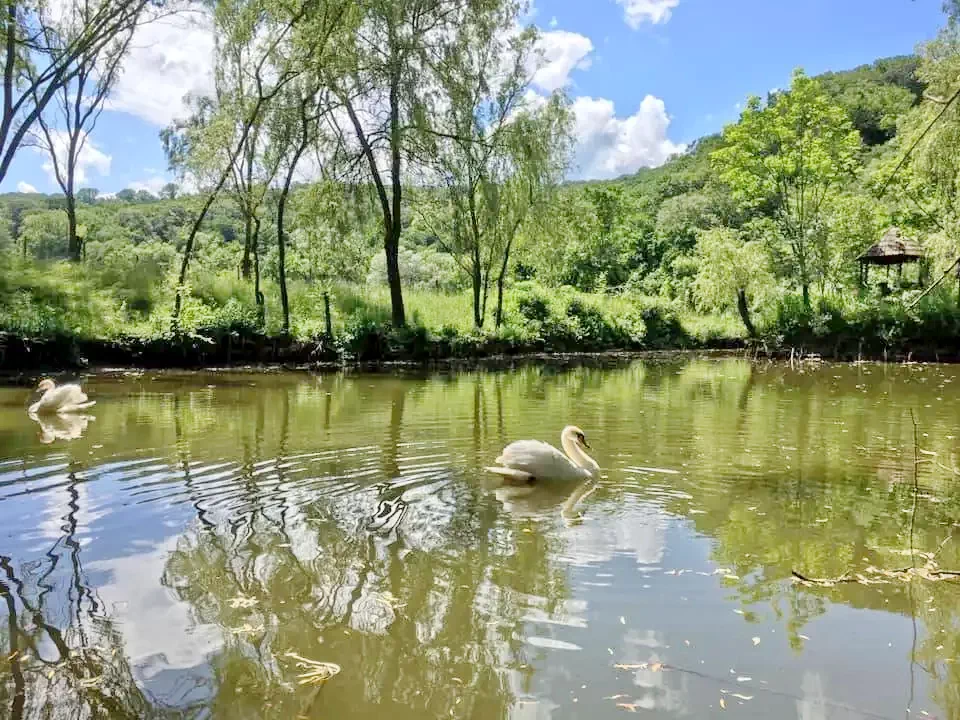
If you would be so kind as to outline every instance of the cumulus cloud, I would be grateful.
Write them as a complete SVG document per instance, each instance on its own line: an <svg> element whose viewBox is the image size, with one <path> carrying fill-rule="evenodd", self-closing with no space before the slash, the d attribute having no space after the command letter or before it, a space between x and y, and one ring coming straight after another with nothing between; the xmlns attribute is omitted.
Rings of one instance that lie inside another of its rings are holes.
<svg viewBox="0 0 960 720"><path fill-rule="evenodd" d="M135 181L129 184L128 188L137 191L145 191L150 193L155 196L159 196L160 192L170 181L161 176L151 176L144 180Z"/></svg>
<svg viewBox="0 0 960 720"><path fill-rule="evenodd" d="M195 11L152 20L138 28L132 42L130 52L108 106L112 110L126 112L159 126L165 126L176 118L185 116L188 111L183 99L187 94L206 95L213 93L213 70L214 38L211 17L206 13Z"/></svg>
<svg viewBox="0 0 960 720"><path fill-rule="evenodd" d="M94 170L101 176L109 176L111 169L112 157L99 149L89 136L81 132L80 142L82 147L76 159L75 178L75 184L79 187L88 181L88 170ZM62 170L66 169L69 141L69 135L65 130L51 129L50 133L53 151ZM41 166L52 182L57 183L53 160L49 156L49 149L45 147L35 147L38 152L44 153L48 157Z"/></svg>
<svg viewBox="0 0 960 720"><path fill-rule="evenodd" d="M604 98L578 97L573 103L577 141L575 173L578 178L611 178L634 172L641 167L653 167L661 165L671 156L684 151L686 146L672 142L667 135L670 122L663 100L647 94L637 112L626 118L617 117L613 101Z"/></svg>
<svg viewBox="0 0 960 720"><path fill-rule="evenodd" d="M665 23L670 19L673 9L679 5L680 0L616 0L618 4L624 7L624 20L632 29L637 29L646 21L654 24Z"/></svg>
<svg viewBox="0 0 960 720"><path fill-rule="evenodd" d="M567 86L570 81L570 75L574 69L588 69L591 63L590 55L594 48L592 41L585 36L576 33L560 30L555 30L542 33L537 43L537 64L532 77L533 84L542 90L549 93Z"/></svg>
<svg viewBox="0 0 960 720"><path fill-rule="evenodd" d="M30 184L23 181L19 181L17 185L17 192L31 194L39 192L34 186Z"/></svg>

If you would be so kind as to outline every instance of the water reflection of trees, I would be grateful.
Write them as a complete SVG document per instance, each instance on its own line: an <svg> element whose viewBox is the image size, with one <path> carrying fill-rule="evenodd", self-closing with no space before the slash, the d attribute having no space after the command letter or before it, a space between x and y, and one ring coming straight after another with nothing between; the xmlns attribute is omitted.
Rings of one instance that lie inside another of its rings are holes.
<svg viewBox="0 0 960 720"><path fill-rule="evenodd" d="M78 534L78 517L81 511L80 479L75 471L70 471L65 489L67 511L63 518L62 534L46 552L43 560L15 568L12 558L0 555L0 592L6 617L5 627L0 633L0 652L9 665L9 673L0 682L0 707L6 708L11 720L29 717L60 718L145 718L151 705L137 684L125 655L122 635L107 614L84 571Z"/></svg>
<svg viewBox="0 0 960 720"><path fill-rule="evenodd" d="M583 424L609 476L594 499L614 505L669 483L674 494L650 496L715 542L713 559L740 578L727 580L747 614L769 610L784 618L797 649L804 626L834 602L919 617L916 659L942 706L960 717L960 677L951 658L960 658L957 587L950 582L798 588L789 579L793 568L815 577L904 565L912 502L912 425L904 407L930 404L929 387L906 376L882 380L880 368L796 373L737 361L637 364L609 372L528 367L511 373L471 373L427 380L339 376L263 379L255 389L242 377L216 380L217 388L148 389L118 409L105 403L96 423L98 438L113 453L123 443L166 459L173 471L142 497L145 501L189 500L198 521L167 561L162 581L193 608L197 622L223 627L224 646L214 654L197 703L219 717L295 716L298 712L355 715L373 711L389 716L446 714L452 706L461 717L501 717L512 703L525 653L515 630L532 596L557 609L571 593L557 562L562 540L542 518L563 504L545 496L504 509L474 473L517 435L550 439L567 421ZM162 711L134 683L121 640L83 573L75 507L82 499L76 477L65 498L66 528L39 570L27 574L10 560L0 566L6 617L0 648L20 651L0 686L2 706L25 715L54 696L68 717L79 708L106 708L108 694L119 718ZM913 535L917 549L936 552L957 517L960 487L946 471L931 469L920 477L922 496ZM344 671L314 699L311 689L297 686L287 652L339 663ZM950 466L957 445L920 410L920 423L932 431L923 445ZM629 463L680 469L681 475L626 482L621 469ZM56 637L77 663L58 666L55 686L30 642L52 663L62 655ZM937 557L943 567L960 568L960 543L948 542ZM63 446L75 463L89 452L89 437ZM218 464L231 476L214 480L205 466ZM896 404L884 394L896 381ZM94 672L106 679L86 688ZM72 578L53 586L50 576Z"/></svg>
<svg viewBox="0 0 960 720"><path fill-rule="evenodd" d="M323 486L306 506L262 503L254 474L256 451L244 459L240 484L248 495L244 514L182 536L167 563L163 581L194 608L198 622L225 627L225 647L213 658L209 705L216 717L260 717L266 707L272 716L363 714L365 709L392 717L447 716L452 707L460 717L504 717L514 701L508 675L523 665L522 639L514 631L530 596L544 598L548 609L556 607L569 593L564 574L550 563L551 545L533 522L516 527L503 526L496 502L478 487L464 487L443 496L444 506L402 500L411 483L402 476L403 419L409 383L392 386L380 467L384 481L371 488L376 499L367 502L364 492L339 493L335 482ZM289 650L305 657L337 662L344 671L317 696L317 689L295 685L293 662L284 656ZM396 533L384 533L380 516L392 503L406 510L394 522ZM290 422L280 422L276 468L281 468ZM252 426L262 433L262 405ZM475 402L474 426L481 424Z"/></svg>

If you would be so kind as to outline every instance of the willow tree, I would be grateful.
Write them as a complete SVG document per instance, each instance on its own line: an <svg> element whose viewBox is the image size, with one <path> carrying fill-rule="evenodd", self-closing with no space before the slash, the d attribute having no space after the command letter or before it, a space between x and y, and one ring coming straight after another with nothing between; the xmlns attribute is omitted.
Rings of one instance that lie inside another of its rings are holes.
<svg viewBox="0 0 960 720"><path fill-rule="evenodd" d="M179 274L173 313L173 325L178 325L184 287L197 234L215 199L235 172L250 135L260 125L269 104L309 67L330 54L335 34L342 29L345 17L352 4L349 0L298 0L293 3L269 0L219 0L214 13L216 29L229 37L233 43L247 43L252 49L239 69L252 91L223 95L219 99L201 98L195 102L195 112L185 120L176 122L161 133L171 168L197 181L206 197L188 232Z"/></svg>
<svg viewBox="0 0 960 720"><path fill-rule="evenodd" d="M304 74L295 82L290 84L278 98L270 114L267 125L268 129L269 152L280 172L280 184L277 196L276 223L278 250L278 279L281 297L282 315L282 334L287 335L290 330L290 313L287 280L287 247L286 210L291 188L305 156L311 148L320 149L320 116L329 109L328 96L321 86L318 77L313 74Z"/></svg>
<svg viewBox="0 0 960 720"><path fill-rule="evenodd" d="M497 325L502 318L502 291L513 241L529 210L537 203L544 189L561 178L568 150L569 116L561 96L546 101L531 93L531 68L537 67L535 28L516 31L517 18L525 12L525 4L512 1L480 4L467 8L457 33L433 67L438 83L419 119L424 156L433 158L432 166L445 190L446 212L434 213L445 220L446 230L436 233L441 243L472 281L474 325L481 329L487 316L487 302L493 279L497 275L498 295Z"/></svg>
<svg viewBox="0 0 960 720"><path fill-rule="evenodd" d="M724 146L712 153L712 160L722 179L730 188L734 197L748 207L769 212L776 220L781 234L786 243L792 279L802 288L804 304L810 307L809 288L812 281L813 244L824 241L822 218L825 203L832 192L851 177L857 165L860 137L843 108L830 100L816 79L808 78L800 69L794 73L789 92L775 94L764 106L759 98L751 97L738 122L727 126L723 132Z"/></svg>
<svg viewBox="0 0 960 720"><path fill-rule="evenodd" d="M350 182L370 182L375 188L382 218L384 248L394 327L404 326L406 322L399 266L399 247L403 226L404 184L409 178L409 168L416 170L420 128L417 120L436 81L433 65L454 42L466 14L472 5L495 4L503 0L358 0L355 4L359 17L358 30L353 34L351 47L344 49L338 74L327 74L327 83L335 92L344 109L341 117L331 116L330 122L339 142L339 166L348 170L343 179Z"/></svg>

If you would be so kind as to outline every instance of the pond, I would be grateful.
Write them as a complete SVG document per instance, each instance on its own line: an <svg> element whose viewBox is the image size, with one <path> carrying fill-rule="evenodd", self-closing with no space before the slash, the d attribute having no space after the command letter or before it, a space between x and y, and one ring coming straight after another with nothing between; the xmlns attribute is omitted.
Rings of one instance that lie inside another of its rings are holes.
<svg viewBox="0 0 960 720"><path fill-rule="evenodd" d="M822 365L794 367L729 358L638 361L610 369L527 367L510 371L421 374L146 373L89 376L84 386L97 402L86 417L37 424L27 416L28 389L0 388L0 718L510 718L522 720L614 717L633 712L650 717L844 718L960 717L960 581L944 571L960 571L960 398L960 369L949 366ZM506 488L482 470L511 439L539 438L558 446L560 430L570 422L583 428L603 471L597 483ZM334 662L341 671L325 682L302 682L300 676L325 666Z"/></svg>

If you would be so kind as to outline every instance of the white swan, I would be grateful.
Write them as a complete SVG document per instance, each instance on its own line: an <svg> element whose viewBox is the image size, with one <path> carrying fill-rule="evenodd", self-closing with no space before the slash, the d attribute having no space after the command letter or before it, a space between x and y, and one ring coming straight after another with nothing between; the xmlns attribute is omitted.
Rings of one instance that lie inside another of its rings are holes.
<svg viewBox="0 0 960 720"><path fill-rule="evenodd" d="M28 409L28 413L35 415L54 413L67 413L76 412L93 406L96 401L89 401L87 396L77 384L68 384L57 387L52 379L44 379L39 384L37 390L43 393L42 397Z"/></svg>
<svg viewBox="0 0 960 720"><path fill-rule="evenodd" d="M583 448L590 448L582 430L574 426L567 426L561 434L561 445L565 453L542 441L532 440L517 441L507 446L496 460L499 466L484 468L490 472L495 473L510 481L527 483L540 479L564 481L581 480L595 477L599 472L599 465L584 452Z"/></svg>

